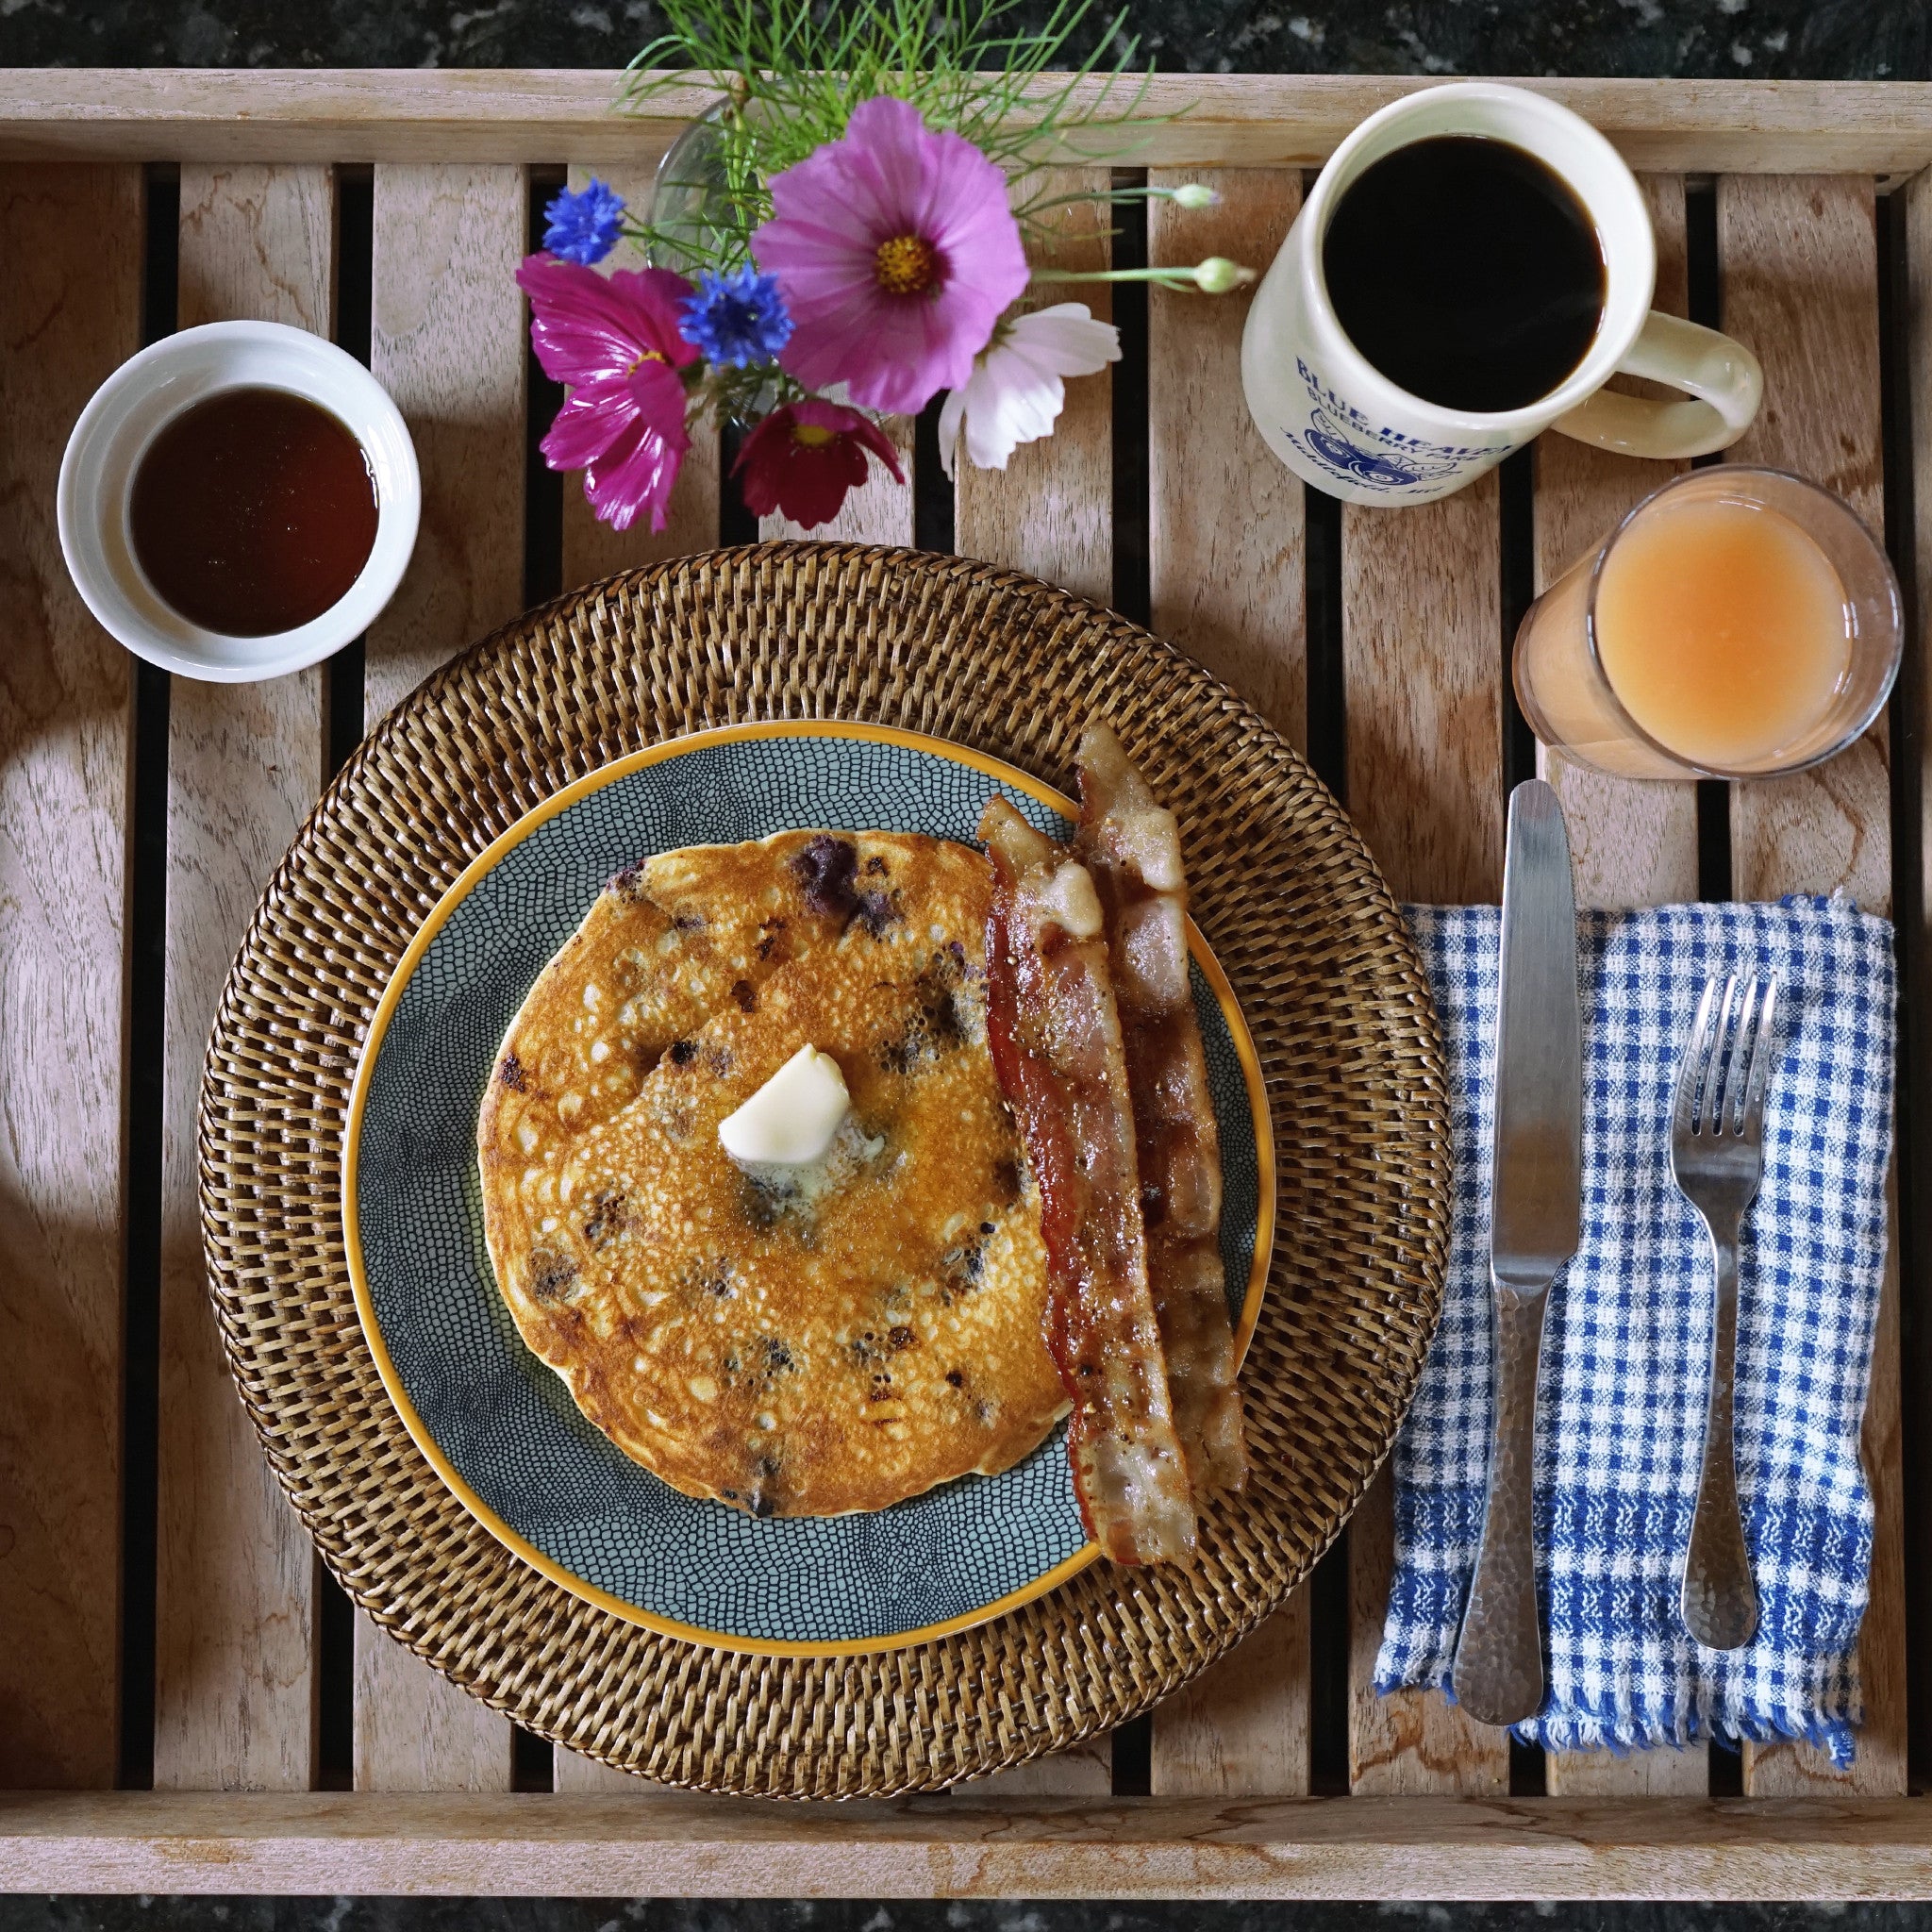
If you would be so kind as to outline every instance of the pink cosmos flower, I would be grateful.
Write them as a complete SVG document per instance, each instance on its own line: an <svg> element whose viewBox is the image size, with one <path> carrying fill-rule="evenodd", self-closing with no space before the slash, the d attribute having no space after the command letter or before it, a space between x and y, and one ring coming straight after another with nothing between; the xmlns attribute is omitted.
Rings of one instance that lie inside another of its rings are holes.
<svg viewBox="0 0 1932 1932"><path fill-rule="evenodd" d="M692 292L689 281L666 270L651 269L603 274L541 253L525 258L515 277L532 303L532 344L545 373L571 390L541 448L552 470L585 469L585 494L598 517L622 531L647 509L654 531L665 528L667 505L690 440L685 427L686 390L676 373L698 354L678 332L679 304Z"/></svg>
<svg viewBox="0 0 1932 1932"><path fill-rule="evenodd" d="M1005 175L983 153L958 134L931 132L910 104L883 95L864 102L851 115L846 134L771 179L774 216L754 233L751 248L760 268L776 275L796 328L779 360L803 386L816 390L843 382L852 400L880 410L915 413L940 390L963 385L999 314L1024 291L1028 275L1020 228L1008 207Z"/></svg>
<svg viewBox="0 0 1932 1932"><path fill-rule="evenodd" d="M868 451L885 462L896 481L906 481L895 450L876 425L855 410L814 399L780 407L760 422L744 441L732 474L741 476L743 500L754 514L764 516L775 510L802 527L814 527L835 517L848 491L864 483L868 473Z"/></svg>

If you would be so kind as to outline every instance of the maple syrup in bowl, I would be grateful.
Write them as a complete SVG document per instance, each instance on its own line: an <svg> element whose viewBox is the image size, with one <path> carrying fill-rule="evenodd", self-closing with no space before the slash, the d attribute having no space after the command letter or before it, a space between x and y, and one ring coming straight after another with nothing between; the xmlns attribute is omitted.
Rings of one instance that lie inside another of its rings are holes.
<svg viewBox="0 0 1932 1932"><path fill-rule="evenodd" d="M232 322L179 332L136 356L101 387L75 425L62 465L58 504L63 554L82 597L107 629L135 653L173 672L213 681L248 681L282 675L319 661L361 634L387 604L410 558L420 513L420 483L413 447L395 404L359 363L319 337L282 325Z"/></svg>
<svg viewBox="0 0 1932 1932"><path fill-rule="evenodd" d="M291 391L252 386L221 391L189 407L163 426L135 465L129 501L129 529L136 559L158 593L179 613L208 630L238 637L260 637L295 629L319 618L349 592L375 544L379 506L370 460L353 433L326 409Z"/></svg>

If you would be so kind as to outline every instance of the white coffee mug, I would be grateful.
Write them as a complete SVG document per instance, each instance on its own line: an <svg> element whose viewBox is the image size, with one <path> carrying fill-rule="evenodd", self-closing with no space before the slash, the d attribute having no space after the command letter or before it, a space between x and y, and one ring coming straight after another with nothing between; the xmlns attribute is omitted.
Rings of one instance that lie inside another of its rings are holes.
<svg viewBox="0 0 1932 1932"><path fill-rule="evenodd" d="M1249 408L1271 450L1302 479L1344 501L1392 506L1428 502L1451 494L1550 427L1613 451L1649 458L1684 458L1725 448L1746 431L1759 406L1762 372L1751 352L1723 334L1651 309L1656 272L1656 242L1641 192L1627 166L1600 133L1572 111L1528 90L1483 82L1428 88L1391 104L1357 125L1330 158L1253 300L1244 333L1241 368ZM1441 136L1489 136L1530 152L1566 183L1595 225L1605 262L1605 303L1596 333L1576 369L1557 388L1524 408L1488 413L1447 408L1409 394L1380 374L1349 341L1329 301L1322 250L1329 220L1345 192L1372 164L1410 142ZM1683 401L1648 401L1602 388L1617 373L1653 379L1688 393Z"/></svg>

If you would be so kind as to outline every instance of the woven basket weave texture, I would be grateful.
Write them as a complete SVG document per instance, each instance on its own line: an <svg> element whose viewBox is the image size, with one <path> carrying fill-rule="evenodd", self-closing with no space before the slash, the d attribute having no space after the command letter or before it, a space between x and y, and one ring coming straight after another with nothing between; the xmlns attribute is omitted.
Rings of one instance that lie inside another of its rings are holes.
<svg viewBox="0 0 1932 1932"><path fill-rule="evenodd" d="M1384 883L1345 815L1291 748L1206 671L1124 620L1041 582L965 559L848 545L783 543L703 554L619 576L529 613L432 676L374 732L331 787L271 882L224 991L207 1060L200 1124L203 1216L212 1297L232 1369L273 1466L338 1578L376 1621L460 1686L551 1740L663 1782L722 1792L851 1798L934 1789L1066 1747L1144 1710L1224 1653L1280 1604L1334 1537L1389 1449L1438 1319L1449 1212L1448 1129L1440 1041L1415 954ZM1196 1567L1127 1572L1101 1563L996 1623L902 1650L825 1659L756 1657L670 1640L605 1612L525 1565L471 1517L419 1454L383 1390L356 1317L341 1228L341 1149L350 1085L371 1016L408 941L471 858L562 786L639 747L709 726L778 717L860 719L954 739L1071 790L1078 729L1091 714L1108 717L1182 824L1196 918L1226 972L1253 1033L1268 1087L1277 1157L1278 1224L1267 1296L1243 1376L1254 1475L1246 1494L1209 1512Z"/></svg>

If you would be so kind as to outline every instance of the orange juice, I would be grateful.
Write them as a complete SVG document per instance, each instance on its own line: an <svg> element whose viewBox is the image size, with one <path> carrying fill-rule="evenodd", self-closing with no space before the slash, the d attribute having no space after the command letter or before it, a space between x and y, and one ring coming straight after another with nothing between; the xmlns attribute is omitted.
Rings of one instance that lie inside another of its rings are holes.
<svg viewBox="0 0 1932 1932"><path fill-rule="evenodd" d="M1604 561L1595 594L1594 625L1598 659L1610 687L1631 719L1655 741L1692 764L1738 771L1771 764L1824 717L1850 673L1855 617L1840 575L1816 541L1793 521L1769 506L1718 496L1662 500L1624 526Z"/></svg>

